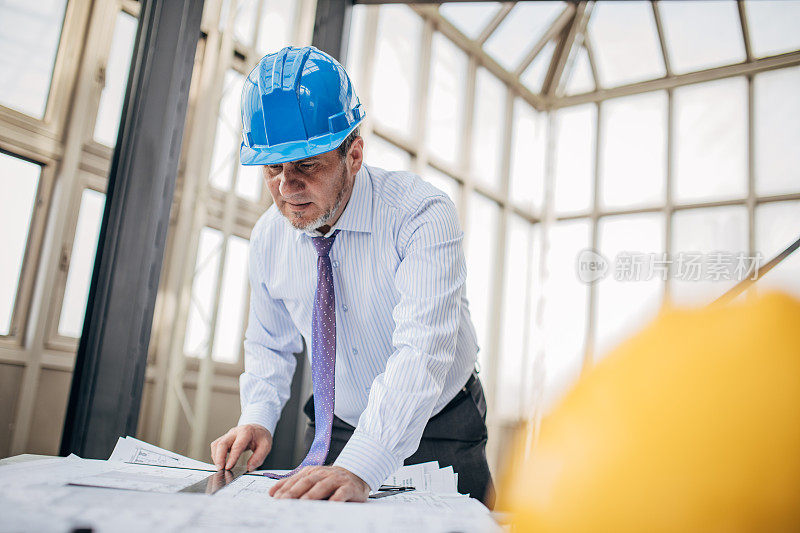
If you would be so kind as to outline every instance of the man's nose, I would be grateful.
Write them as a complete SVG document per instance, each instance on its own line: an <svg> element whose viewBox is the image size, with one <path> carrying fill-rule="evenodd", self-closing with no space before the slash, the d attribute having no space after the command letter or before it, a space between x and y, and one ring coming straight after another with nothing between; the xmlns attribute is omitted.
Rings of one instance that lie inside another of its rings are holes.
<svg viewBox="0 0 800 533"><path fill-rule="evenodd" d="M300 192L304 189L304 183L301 176L296 173L293 168L287 165L284 168L279 189L281 196L288 197L286 196L291 196Z"/></svg>

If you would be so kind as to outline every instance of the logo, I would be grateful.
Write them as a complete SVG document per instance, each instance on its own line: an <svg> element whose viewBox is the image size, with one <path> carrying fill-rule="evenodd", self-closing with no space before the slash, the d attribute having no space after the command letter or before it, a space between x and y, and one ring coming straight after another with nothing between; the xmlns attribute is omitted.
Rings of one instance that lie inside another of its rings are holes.
<svg viewBox="0 0 800 533"><path fill-rule="evenodd" d="M609 269L609 263L603 255L591 249L584 249L578 255L576 264L577 276L583 282L589 284L604 278L607 274Z"/></svg>

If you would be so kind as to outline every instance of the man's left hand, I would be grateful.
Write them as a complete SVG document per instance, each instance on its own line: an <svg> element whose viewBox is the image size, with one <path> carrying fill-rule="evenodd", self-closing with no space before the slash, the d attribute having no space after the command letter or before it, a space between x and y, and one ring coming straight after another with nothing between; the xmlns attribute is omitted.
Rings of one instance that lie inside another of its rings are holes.
<svg viewBox="0 0 800 533"><path fill-rule="evenodd" d="M270 489L269 494L276 498L291 498L338 501L366 502L369 492L369 487L361 478L345 469L337 466L312 466L304 468L291 477L282 479Z"/></svg>

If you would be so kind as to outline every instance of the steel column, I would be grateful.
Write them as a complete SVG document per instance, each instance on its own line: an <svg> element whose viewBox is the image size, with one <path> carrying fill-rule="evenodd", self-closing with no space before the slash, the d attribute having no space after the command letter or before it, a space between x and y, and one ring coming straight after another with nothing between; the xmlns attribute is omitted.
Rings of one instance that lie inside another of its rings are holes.
<svg viewBox="0 0 800 533"><path fill-rule="evenodd" d="M353 0L317 0L315 20L312 41L312 45L326 52L344 64L347 56L347 47L350 30L350 23Z"/></svg>

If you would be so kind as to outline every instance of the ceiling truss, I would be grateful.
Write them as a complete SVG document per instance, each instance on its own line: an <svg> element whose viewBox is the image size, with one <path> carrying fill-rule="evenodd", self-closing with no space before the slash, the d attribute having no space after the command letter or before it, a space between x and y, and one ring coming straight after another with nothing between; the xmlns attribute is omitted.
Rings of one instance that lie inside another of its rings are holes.
<svg viewBox="0 0 800 533"><path fill-rule="evenodd" d="M510 86L522 98L539 110L553 109L655 90L665 89L743 74L753 74L766 70L800 64L800 51L764 58L755 58L752 51L748 21L743 1L737 4L746 58L743 62L679 75L675 74L668 49L658 0L650 1L665 73L663 77L615 87L603 87L598 72L593 40L587 29L595 1L568 1L561 12L539 38L533 43L518 66L510 72L497 63L482 47L486 43L512 12L517 2L504 2L475 39L470 39L441 13L438 5L448 2L447 1L415 2L411 7L464 50L477 58L477 62ZM581 94L565 95L565 88L577 64L576 60L581 47L585 48L595 90ZM555 51L547 66L545 78L540 92L533 91L520 80L524 72L535 61L550 42L554 44ZM371 4L392 3L385 0L356 0L356 3Z"/></svg>

